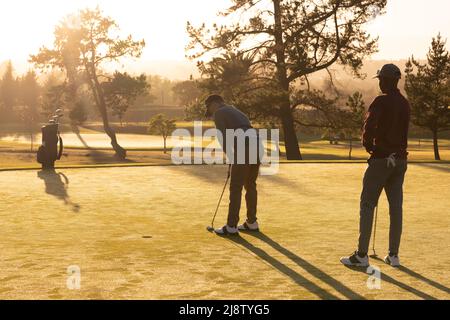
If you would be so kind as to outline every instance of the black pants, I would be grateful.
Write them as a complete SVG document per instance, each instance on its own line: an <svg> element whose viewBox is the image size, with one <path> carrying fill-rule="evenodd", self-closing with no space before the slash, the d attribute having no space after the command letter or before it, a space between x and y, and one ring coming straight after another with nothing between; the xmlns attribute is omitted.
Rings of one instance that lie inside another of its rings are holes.
<svg viewBox="0 0 450 320"><path fill-rule="evenodd" d="M247 208L247 220L249 223L253 223L257 221L257 186L256 182L259 172L260 164L233 164L231 168L230 198L228 220L227 225L231 227L236 227L239 222L239 214L241 206L243 187L246 191L246 196L245 196Z"/></svg>
<svg viewBox="0 0 450 320"><path fill-rule="evenodd" d="M374 159L369 161L369 166L365 174L363 184L363 190L361 195L360 212L360 231L358 252L365 255L368 251L372 230L374 210L378 203L381 192L385 190L389 203L390 224L389 247L389 251L391 255L398 255L402 232L402 228L403 212L402 208L403 202L403 185L406 171L407 171L407 160L397 160L395 167L391 166L389 167L386 159Z"/></svg>

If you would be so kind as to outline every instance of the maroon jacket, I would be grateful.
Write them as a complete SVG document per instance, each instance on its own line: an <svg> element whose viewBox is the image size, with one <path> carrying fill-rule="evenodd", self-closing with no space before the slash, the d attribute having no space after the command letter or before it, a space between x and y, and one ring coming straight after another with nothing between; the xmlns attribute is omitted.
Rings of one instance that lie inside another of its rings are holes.
<svg viewBox="0 0 450 320"><path fill-rule="evenodd" d="M408 136L410 117L410 107L409 103L403 95L397 89L387 94L377 97L371 105L367 114L364 126L363 137L363 144L367 151L372 154L372 158L385 158L390 156L391 154L396 153L396 157L400 159L407 159L408 154L407 150L408 146Z"/></svg>

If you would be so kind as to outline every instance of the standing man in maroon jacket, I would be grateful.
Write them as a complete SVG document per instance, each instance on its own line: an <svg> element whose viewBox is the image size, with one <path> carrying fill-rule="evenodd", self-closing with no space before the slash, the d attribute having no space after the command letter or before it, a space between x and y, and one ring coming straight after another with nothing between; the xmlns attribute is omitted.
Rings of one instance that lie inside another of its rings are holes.
<svg viewBox="0 0 450 320"><path fill-rule="evenodd" d="M368 162L369 166L364 176L360 207L360 232L358 250L352 256L341 258L343 265L366 267L369 265L368 252L372 229L374 213L382 190L385 190L389 203L390 224L389 245L389 252L384 261L391 266L400 266L400 261L398 256L402 231L403 209L403 186L405 174L407 170L407 158L408 136L410 117L410 106L408 102L398 89L398 83L401 78L401 70L393 64L384 65L377 75L382 95L376 98L370 107L365 122L363 136L363 145L371 156Z"/></svg>

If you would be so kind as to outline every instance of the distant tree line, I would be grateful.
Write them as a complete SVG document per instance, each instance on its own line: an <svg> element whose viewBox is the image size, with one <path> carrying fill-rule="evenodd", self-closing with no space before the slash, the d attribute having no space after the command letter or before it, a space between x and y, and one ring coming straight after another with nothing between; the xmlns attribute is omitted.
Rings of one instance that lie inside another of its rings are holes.
<svg viewBox="0 0 450 320"><path fill-rule="evenodd" d="M39 109L41 96L43 88L38 84L36 73L33 71L28 71L25 75L17 77L14 74L13 64L9 61L6 65L6 69L0 79L0 123L11 122L18 122L24 120L24 118L37 120L40 115Z"/></svg>

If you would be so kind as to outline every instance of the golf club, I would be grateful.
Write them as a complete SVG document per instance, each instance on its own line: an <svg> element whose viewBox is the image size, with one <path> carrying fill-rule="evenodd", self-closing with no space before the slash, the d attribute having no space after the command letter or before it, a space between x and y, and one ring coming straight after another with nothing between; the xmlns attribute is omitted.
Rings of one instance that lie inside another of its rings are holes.
<svg viewBox="0 0 450 320"><path fill-rule="evenodd" d="M57 109L52 117L49 122L50 123L52 123L59 124L59 120L64 116L63 111L61 109Z"/></svg>
<svg viewBox="0 0 450 320"><path fill-rule="evenodd" d="M375 212L374 223L374 230L373 241L373 245L372 249L373 251L373 255L371 255L372 258L376 258L378 257L375 249L376 239L377 222L378 212L378 204L377 204Z"/></svg>
<svg viewBox="0 0 450 320"><path fill-rule="evenodd" d="M223 190L219 199L218 205L217 206L212 220L211 225L207 227L207 231L209 232L213 232L214 230L214 225L215 219L217 215L222 199L229 181L231 173L231 165L230 165L228 170L227 177Z"/></svg>

